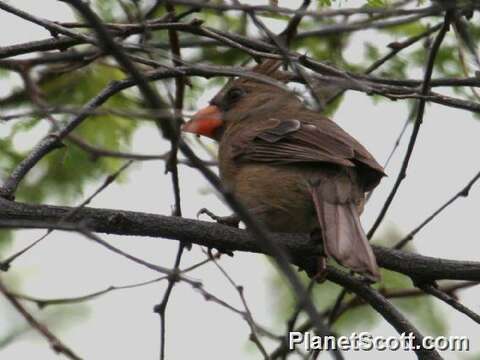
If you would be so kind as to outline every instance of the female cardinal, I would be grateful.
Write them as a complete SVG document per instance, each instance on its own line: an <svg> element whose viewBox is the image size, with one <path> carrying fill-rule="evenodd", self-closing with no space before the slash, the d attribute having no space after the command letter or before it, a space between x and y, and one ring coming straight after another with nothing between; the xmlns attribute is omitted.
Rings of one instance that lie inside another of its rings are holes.
<svg viewBox="0 0 480 360"><path fill-rule="evenodd" d="M183 131L213 138L219 142L219 167L221 179L261 223L273 232L308 233L320 229L325 254L332 257L341 264L374 280L378 280L379 272L375 257L360 223L359 216L363 209L365 193L373 189L384 175L383 169L364 147L331 120L309 109L292 93L279 87L250 79L239 78L230 82L210 101L210 105L196 113L183 127ZM253 68L254 72L282 81L286 81L286 73L278 70L281 61L268 60Z"/></svg>

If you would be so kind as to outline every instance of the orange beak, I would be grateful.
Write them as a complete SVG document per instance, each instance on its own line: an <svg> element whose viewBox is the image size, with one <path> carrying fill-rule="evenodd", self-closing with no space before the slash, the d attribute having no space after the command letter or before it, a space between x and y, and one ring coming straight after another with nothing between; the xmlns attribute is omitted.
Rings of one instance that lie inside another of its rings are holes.
<svg viewBox="0 0 480 360"><path fill-rule="evenodd" d="M209 137L214 139L215 132L223 123L221 110L217 106L213 105L210 105L200 110L193 116L191 120L186 123L182 126L182 131L192 133Z"/></svg>

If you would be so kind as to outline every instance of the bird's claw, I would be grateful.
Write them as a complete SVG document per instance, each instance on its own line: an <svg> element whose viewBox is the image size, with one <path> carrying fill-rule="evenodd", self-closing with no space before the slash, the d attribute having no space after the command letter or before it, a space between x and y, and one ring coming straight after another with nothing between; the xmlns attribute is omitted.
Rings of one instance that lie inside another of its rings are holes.
<svg viewBox="0 0 480 360"><path fill-rule="evenodd" d="M222 255L226 255L230 257L233 257L234 255L233 251L227 249L219 248L218 247L214 249L216 249L218 253L217 254L219 255L210 255L210 257L215 257L215 256L219 258ZM213 248L209 248L209 252L210 254Z"/></svg>
<svg viewBox="0 0 480 360"><path fill-rule="evenodd" d="M226 216L222 217L215 214L209 210L205 208L201 208L197 213L197 217L198 219L200 215L204 214L210 217L210 218L218 223L229 226L238 228L239 226L240 219L235 215Z"/></svg>
<svg viewBox="0 0 480 360"><path fill-rule="evenodd" d="M199 215L205 214L214 220L216 220L217 216L209 210L206 208L201 208L197 213L196 215L197 219L201 216Z"/></svg>
<svg viewBox="0 0 480 360"><path fill-rule="evenodd" d="M327 277L327 258L324 256L320 256L317 261L317 271L313 278L318 284L325 282Z"/></svg>

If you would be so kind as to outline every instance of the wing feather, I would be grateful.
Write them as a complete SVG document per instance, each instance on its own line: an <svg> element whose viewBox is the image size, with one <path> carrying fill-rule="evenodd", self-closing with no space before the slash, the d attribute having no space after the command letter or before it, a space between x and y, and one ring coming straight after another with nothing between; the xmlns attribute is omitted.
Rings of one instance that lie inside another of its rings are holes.
<svg viewBox="0 0 480 360"><path fill-rule="evenodd" d="M234 157L240 161L264 162L279 165L298 163L328 163L348 167L356 167L365 180L365 192L375 187L384 175L383 169L366 149L331 120L324 118L316 121L302 122L296 119L279 120L270 118L261 128L247 131L235 145Z"/></svg>

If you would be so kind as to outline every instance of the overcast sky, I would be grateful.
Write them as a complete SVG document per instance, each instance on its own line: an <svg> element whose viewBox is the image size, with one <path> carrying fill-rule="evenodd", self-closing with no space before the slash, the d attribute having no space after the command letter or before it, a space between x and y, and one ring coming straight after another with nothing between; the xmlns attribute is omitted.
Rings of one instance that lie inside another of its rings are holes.
<svg viewBox="0 0 480 360"><path fill-rule="evenodd" d="M467 112L432 104L427 106L425 117L408 173L378 235L392 227L403 234L411 230L468 182L479 169L480 141L480 122ZM55 232L39 247L19 259L5 277L12 281L17 277L23 277L22 292L42 297L64 297L81 295L113 285L124 285L154 278L158 275L103 249L77 235ZM57 329L58 336L85 359L158 359L159 321L151 309L162 297L164 285L154 285L133 290L119 291L90 302L77 311L81 320L66 328ZM239 316L206 300L188 285L180 284L174 290L168 312L167 354L169 359L233 359L258 358L258 354L248 346L249 327ZM468 198L457 201L418 235L414 242L420 254L463 260L478 260L480 186L473 188ZM349 92L334 119L368 148L380 163L384 162L408 114L402 101L373 103L365 94ZM126 183L112 185L91 204L95 207L135 210L170 215L172 202L170 178L163 173L163 162L146 162L134 165ZM234 258L224 257L222 263L237 283L245 286L245 295L255 318L260 324L273 325L272 298L269 291L271 268L263 256L236 253ZM182 167L181 180L184 216L193 218L200 208L206 207L220 214L228 214L227 210L214 194L204 192L209 186L195 170ZM173 263L177 246L176 242L148 238L109 236L101 236L128 252L149 261L168 266ZM12 360L34 358L45 360L58 358L39 336L23 336L0 352L0 359ZM0 11L1 28L14 31L0 31L0 46L49 37L45 30ZM381 184L366 208L362 221L366 229L371 226L395 179L405 151L406 137L387 171L389 175ZM201 279L207 290L241 309L241 303L237 294L213 265L208 265L191 274L196 279ZM36 1L17 0L11 4L32 13L57 21L71 20L72 15L63 3L51 0ZM479 351L478 329L472 321L443 304L438 304L441 311L438 316L447 317L450 324L449 335L469 335L473 351ZM149 127L143 127L135 134L133 151L144 153L160 153L167 148L159 142L158 134ZM461 302L479 312L479 289L472 289L461 292ZM12 252L21 248L42 233L37 231L18 231ZM193 264L205 257L196 247L184 255L184 265ZM348 353L347 359L384 359L385 353ZM384 322L373 330L376 335L396 335L395 329ZM346 55L348 59L361 56L361 42L355 42ZM397 352L387 355L393 359L414 359L416 355ZM12 85L0 79L0 95ZM357 39L372 39L374 32L362 32ZM18 145L26 149L32 146L33 137ZM0 125L0 137L9 133L6 125ZM14 313L0 314L8 324ZM199 100L198 107L205 105L208 99L206 95ZM99 184L91 184L85 194L91 193ZM348 6L357 6L364 1L348 1ZM448 359L463 359L467 357L449 354ZM0 320L0 334L6 329L5 322ZM0 312L9 307L1 303ZM287 1L280 1L280 5L289 5Z"/></svg>

